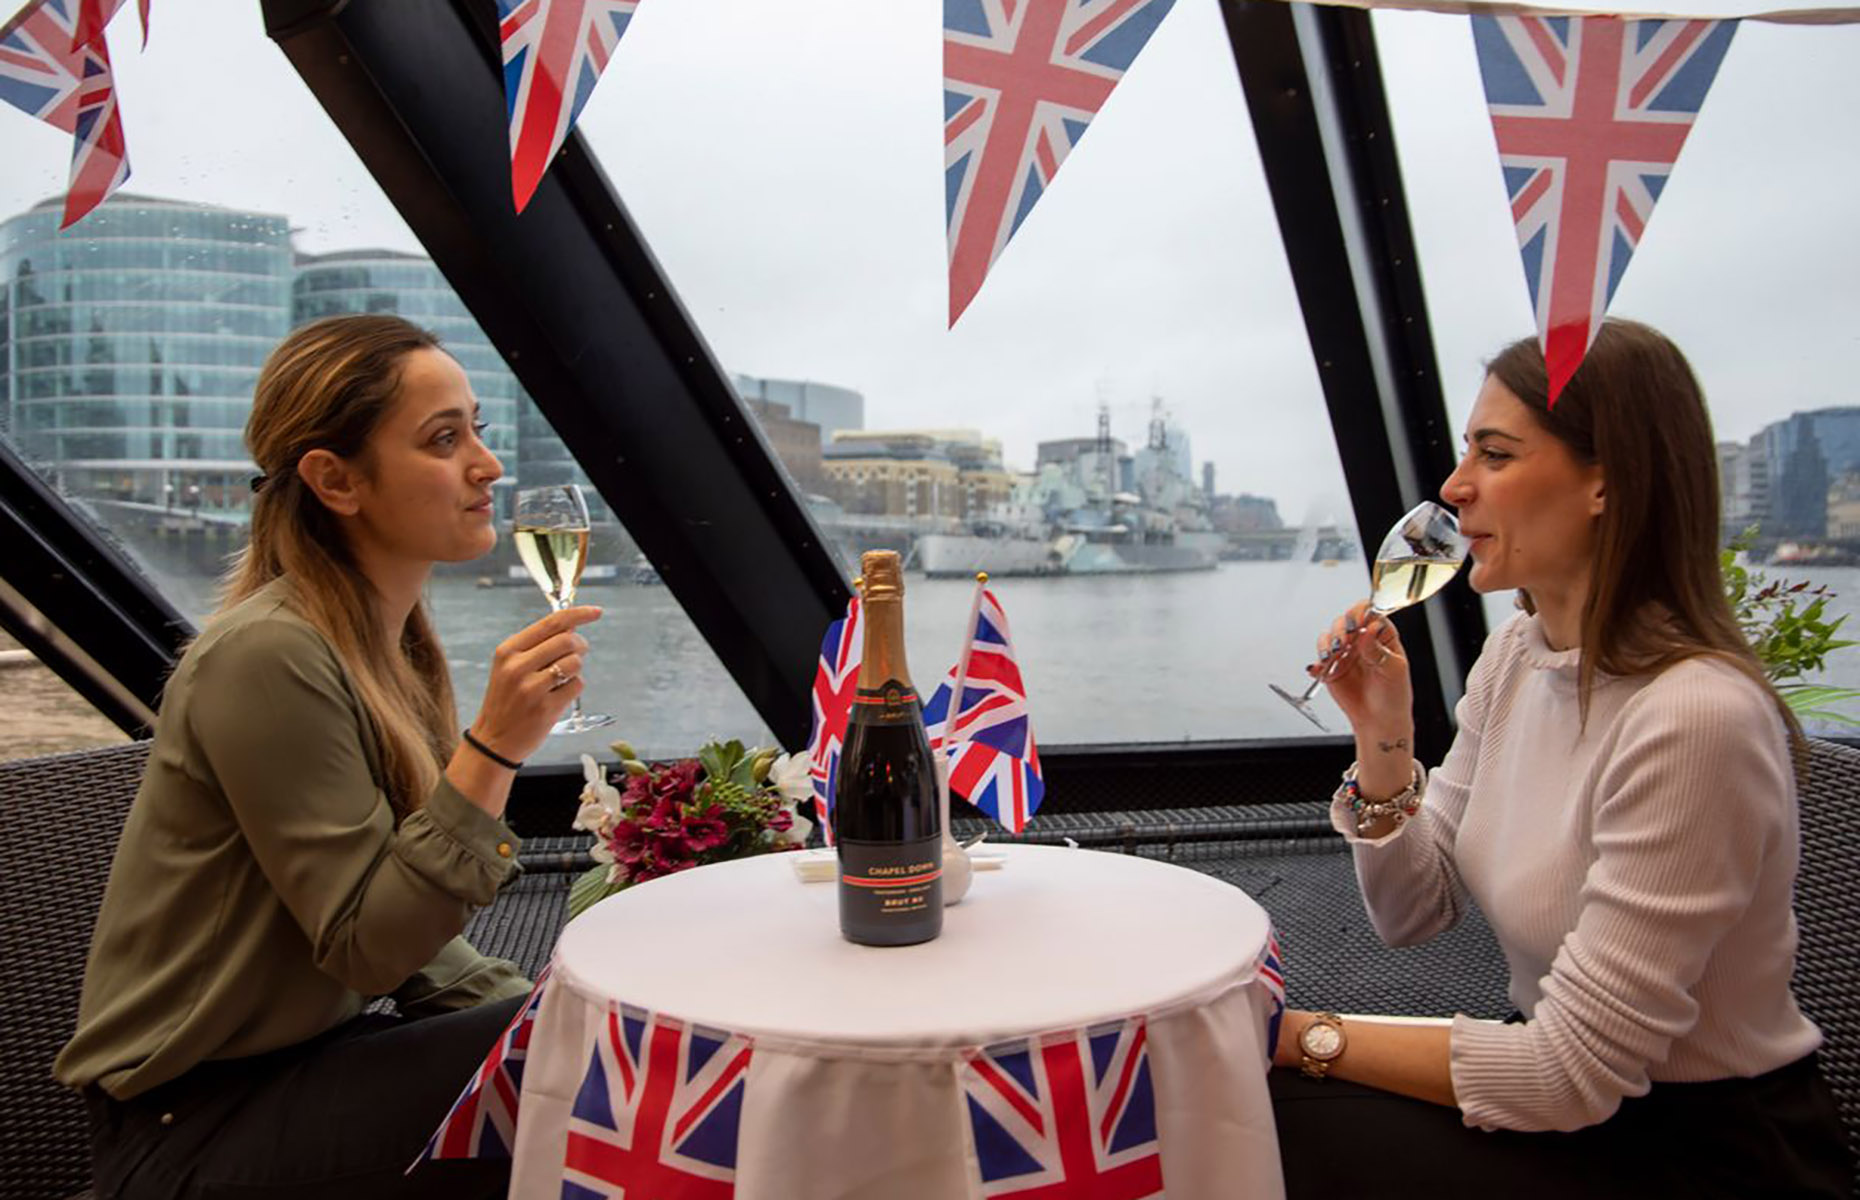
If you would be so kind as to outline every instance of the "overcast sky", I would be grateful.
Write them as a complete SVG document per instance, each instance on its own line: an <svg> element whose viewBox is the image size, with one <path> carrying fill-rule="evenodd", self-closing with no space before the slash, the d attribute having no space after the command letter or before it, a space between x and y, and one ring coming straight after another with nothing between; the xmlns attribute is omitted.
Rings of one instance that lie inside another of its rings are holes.
<svg viewBox="0 0 1860 1200"><path fill-rule="evenodd" d="M1216 0L1179 0L952 332L946 328L939 0L651 0L643 6L582 118L583 130L725 369L853 386L867 395L868 427L972 426L1003 441L1010 465L1029 466L1037 439L1091 434L1099 400L1110 402L1116 436L1139 443L1154 395L1190 433L1195 459L1215 462L1219 489L1273 495L1290 521L1348 513L1327 422ZM1711 397L1720 437L1742 438L1792 410L1860 400L1860 232L1853 224L1860 179L1860 28L1746 25L1740 30L1613 307L1663 327L1691 354ZM112 32L136 192L288 214L303 249L420 248L263 31L254 0L157 0L150 51L138 53L132 4ZM1375 18L1449 404L1460 421L1478 384L1478 362L1532 323L1465 18L1385 11ZM0 114L0 216L63 191L70 138L9 109Z"/></svg>

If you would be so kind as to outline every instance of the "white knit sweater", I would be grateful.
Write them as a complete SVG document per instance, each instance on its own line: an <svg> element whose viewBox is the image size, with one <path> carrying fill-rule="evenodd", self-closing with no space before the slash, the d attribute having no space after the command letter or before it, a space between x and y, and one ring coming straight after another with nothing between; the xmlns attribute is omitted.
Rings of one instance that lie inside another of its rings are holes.
<svg viewBox="0 0 1860 1200"><path fill-rule="evenodd" d="M1798 934L1791 904L1798 857L1796 794L1784 728L1771 700L1753 682L1720 660L1692 659L1655 676L1597 677L1585 731L1578 716L1578 651L1551 651L1535 617L1519 615L1490 636L1457 710L1459 733L1443 764L1429 776L1420 813L1396 832L1373 842L1355 838L1347 804L1333 804L1332 821L1354 844L1356 870L1371 920L1390 945L1419 943L1457 923L1469 894L1488 918L1509 961L1511 999L1531 1020L1520 1026L1456 1017L1451 1034L1451 1076L1466 1125L1521 1130L1575 1129L1603 1121L1654 1081L1696 1081L1753 1076L1792 1062L1818 1047L1822 1035L1799 1011L1789 988Z"/></svg>

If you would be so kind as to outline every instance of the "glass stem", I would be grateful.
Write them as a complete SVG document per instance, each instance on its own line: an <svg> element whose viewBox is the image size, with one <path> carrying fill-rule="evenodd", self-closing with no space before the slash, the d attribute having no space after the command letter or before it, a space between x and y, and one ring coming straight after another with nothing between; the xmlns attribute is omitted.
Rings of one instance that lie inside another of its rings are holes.
<svg viewBox="0 0 1860 1200"><path fill-rule="evenodd" d="M578 694L572 702L572 717L570 721L570 728L578 732L583 723L583 712L581 698ZM552 611L559 612L569 605L567 600L551 598Z"/></svg>

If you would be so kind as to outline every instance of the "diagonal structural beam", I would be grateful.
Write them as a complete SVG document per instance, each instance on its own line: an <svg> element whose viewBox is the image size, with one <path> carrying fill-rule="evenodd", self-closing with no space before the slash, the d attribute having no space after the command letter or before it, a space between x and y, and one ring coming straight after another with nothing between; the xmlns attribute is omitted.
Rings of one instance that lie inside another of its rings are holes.
<svg viewBox="0 0 1860 1200"><path fill-rule="evenodd" d="M804 743L811 717L809 686L822 632L849 598L848 584L811 518L578 133L570 138L520 217L510 195L505 102L491 4L458 0L346 3L341 0L263 0L268 31L355 150L771 730L791 749Z"/></svg>
<svg viewBox="0 0 1860 1200"><path fill-rule="evenodd" d="M1433 494L1454 467L1457 441L1445 410L1369 13L1350 9L1263 0L1222 0L1222 8L1359 528L1365 539L1376 539L1404 511ZM1486 632L1482 606L1461 577L1435 599L1396 618L1415 665L1417 753L1433 762L1443 755L1453 736L1452 709Z"/></svg>

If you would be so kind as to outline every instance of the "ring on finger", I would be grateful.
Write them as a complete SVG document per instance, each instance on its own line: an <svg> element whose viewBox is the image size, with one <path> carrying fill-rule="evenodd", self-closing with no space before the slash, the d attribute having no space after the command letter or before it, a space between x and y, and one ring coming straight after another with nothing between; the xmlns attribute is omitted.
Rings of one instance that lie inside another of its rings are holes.
<svg viewBox="0 0 1860 1200"><path fill-rule="evenodd" d="M555 690L567 685L570 681L571 677L562 671L558 663L552 663L547 667L554 680L551 690Z"/></svg>

